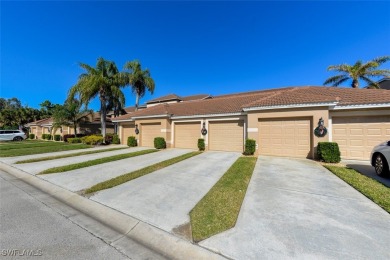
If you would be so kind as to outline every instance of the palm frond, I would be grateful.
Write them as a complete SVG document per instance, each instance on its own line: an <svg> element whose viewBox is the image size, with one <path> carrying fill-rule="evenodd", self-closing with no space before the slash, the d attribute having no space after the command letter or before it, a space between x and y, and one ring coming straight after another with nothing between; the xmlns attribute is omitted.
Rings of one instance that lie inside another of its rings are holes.
<svg viewBox="0 0 390 260"><path fill-rule="evenodd" d="M380 86L378 84L367 77L365 76L360 76L360 78L364 81L371 87L376 88L380 88Z"/></svg>
<svg viewBox="0 0 390 260"><path fill-rule="evenodd" d="M380 57L373 59L373 62L379 63L377 64L380 65L388 61L390 61L390 56L383 56L381 57Z"/></svg>
<svg viewBox="0 0 390 260"><path fill-rule="evenodd" d="M332 84L333 86L337 86L349 79L349 77L345 75L337 75L332 77L331 77L327 79L324 83L324 85Z"/></svg>

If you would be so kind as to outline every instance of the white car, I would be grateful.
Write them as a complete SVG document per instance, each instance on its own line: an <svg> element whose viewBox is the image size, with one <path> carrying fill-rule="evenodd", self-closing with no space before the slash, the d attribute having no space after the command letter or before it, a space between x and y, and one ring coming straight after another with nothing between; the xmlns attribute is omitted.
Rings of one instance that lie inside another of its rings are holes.
<svg viewBox="0 0 390 260"><path fill-rule="evenodd" d="M0 141L21 141L27 138L26 134L21 130L0 130Z"/></svg>
<svg viewBox="0 0 390 260"><path fill-rule="evenodd" d="M374 148L371 153L371 165L375 167L375 170L378 176L389 176L390 174L389 170L390 154L390 141L389 141L382 143L375 147Z"/></svg>

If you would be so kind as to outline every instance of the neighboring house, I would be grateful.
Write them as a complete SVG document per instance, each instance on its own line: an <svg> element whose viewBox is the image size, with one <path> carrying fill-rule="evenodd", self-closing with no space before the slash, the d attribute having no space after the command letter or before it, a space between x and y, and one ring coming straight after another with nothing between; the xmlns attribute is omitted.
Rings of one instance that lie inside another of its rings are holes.
<svg viewBox="0 0 390 260"><path fill-rule="evenodd" d="M295 87L265 90L217 96L211 98L201 99L183 102L172 95L167 96L147 102L147 108L111 119L119 125L119 134L122 143L126 144L128 136L136 136L140 146L153 146L154 137L164 137L168 147L186 148L197 149L197 142L199 138L204 138L207 150L243 152L245 139L250 138L256 140L257 154L264 155L286 156L308 158L315 158L317 143L323 141L333 141L338 143L340 147L342 158L368 160L373 146L390 138L390 91L374 89L360 89L315 86L311 87ZM318 137L313 133L321 117L328 131L324 137ZM203 127L207 130L207 134L202 136L201 131ZM134 134L137 127L139 134Z"/></svg>
<svg viewBox="0 0 390 260"><path fill-rule="evenodd" d="M390 90L390 78L384 78L382 79L378 81L377 80L377 84L379 84L381 90L382 89ZM364 87L367 88L371 88L368 86Z"/></svg>
<svg viewBox="0 0 390 260"><path fill-rule="evenodd" d="M177 103L189 101L199 100L203 100L212 98L212 96L208 94L200 94L182 97L179 96L175 94L171 94L151 100L146 103L146 108L151 107L162 103L166 103L170 104L173 103Z"/></svg>
<svg viewBox="0 0 390 260"><path fill-rule="evenodd" d="M30 128L30 133L34 133L37 139L41 139L43 134L50 134L54 135L58 134L62 136L69 134L74 134L74 127L63 126L59 128L54 133L53 124L53 118L48 118L46 119L40 120L26 124L25 126ZM78 129L78 134L100 134L101 132L100 113L96 112L89 118L89 122L82 123ZM114 125L111 120L108 116L106 119L107 125L106 124L107 133L114 133Z"/></svg>

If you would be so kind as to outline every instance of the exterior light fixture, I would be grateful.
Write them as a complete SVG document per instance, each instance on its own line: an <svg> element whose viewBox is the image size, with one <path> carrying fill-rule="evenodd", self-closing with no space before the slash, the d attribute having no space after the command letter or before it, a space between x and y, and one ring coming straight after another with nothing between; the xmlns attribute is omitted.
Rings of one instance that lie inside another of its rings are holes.
<svg viewBox="0 0 390 260"><path fill-rule="evenodd" d="M138 135L139 133L138 124L135 124L135 134Z"/></svg>
<svg viewBox="0 0 390 260"><path fill-rule="evenodd" d="M205 122L203 122L203 126L201 130L201 134L204 136L207 135L207 130L205 126Z"/></svg>

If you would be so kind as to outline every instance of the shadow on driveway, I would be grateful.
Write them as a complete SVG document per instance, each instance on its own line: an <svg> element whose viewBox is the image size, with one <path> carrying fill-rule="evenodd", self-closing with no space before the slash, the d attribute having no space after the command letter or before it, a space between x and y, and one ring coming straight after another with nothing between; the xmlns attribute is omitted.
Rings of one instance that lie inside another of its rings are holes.
<svg viewBox="0 0 390 260"><path fill-rule="evenodd" d="M348 167L356 170L362 174L368 177L378 181L388 187L390 187L390 178L384 178L377 175L373 166L372 167L369 161L348 160L342 160L342 163L346 165Z"/></svg>

